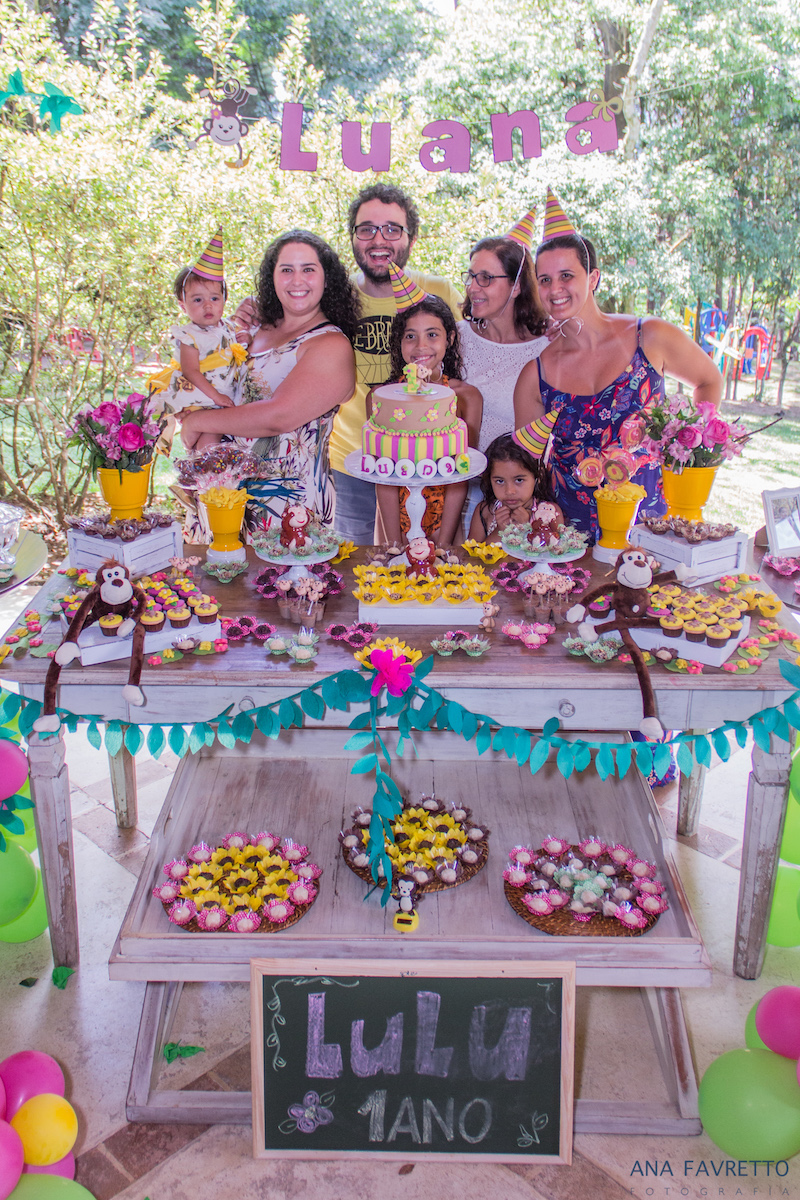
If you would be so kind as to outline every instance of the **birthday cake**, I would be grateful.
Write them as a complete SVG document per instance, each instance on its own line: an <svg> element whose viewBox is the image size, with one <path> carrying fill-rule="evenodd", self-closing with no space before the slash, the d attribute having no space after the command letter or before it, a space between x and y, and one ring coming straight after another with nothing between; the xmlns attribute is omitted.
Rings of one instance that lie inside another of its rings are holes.
<svg viewBox="0 0 800 1200"><path fill-rule="evenodd" d="M386 477L394 475L404 479L415 474L425 478L466 473L469 469L467 425L457 415L457 398L450 388L439 385L426 385L424 392L409 392L403 382L378 387L373 396L372 415L362 428L362 471Z"/></svg>

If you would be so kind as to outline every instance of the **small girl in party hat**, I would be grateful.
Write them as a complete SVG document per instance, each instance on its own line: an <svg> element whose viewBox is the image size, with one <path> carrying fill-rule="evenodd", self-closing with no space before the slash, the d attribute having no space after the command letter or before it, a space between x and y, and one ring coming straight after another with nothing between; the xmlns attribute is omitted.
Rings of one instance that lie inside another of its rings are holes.
<svg viewBox="0 0 800 1200"><path fill-rule="evenodd" d="M223 316L228 291L224 280L222 231L220 228L195 264L180 271L174 282L174 290L179 306L189 319L188 324L172 326L170 333L174 340L175 355L166 369L149 379L152 391L164 391L164 409L179 418L200 408L232 406L241 366L248 354L242 342L249 336L238 331L233 321ZM220 441L217 434L202 434L196 445L197 450Z"/></svg>

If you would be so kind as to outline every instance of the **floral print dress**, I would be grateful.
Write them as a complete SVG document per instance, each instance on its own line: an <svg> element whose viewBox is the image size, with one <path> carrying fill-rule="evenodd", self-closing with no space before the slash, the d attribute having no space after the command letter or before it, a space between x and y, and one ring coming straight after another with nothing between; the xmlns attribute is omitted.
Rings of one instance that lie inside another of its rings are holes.
<svg viewBox="0 0 800 1200"><path fill-rule="evenodd" d="M332 522L334 492L329 470L328 445L334 416L336 407L290 432L258 439L251 450L264 460L268 470L268 478L248 483L248 490L259 502L248 505L244 524L250 532L267 529L280 520L287 500L301 503L316 513L326 525ZM251 354L246 362L236 403L243 404L269 400L297 363L297 351L301 344L323 333L341 332L336 326L325 322L280 346Z"/></svg>
<svg viewBox="0 0 800 1200"><path fill-rule="evenodd" d="M618 439L620 426L627 417L640 411L654 397L664 397L664 379L647 359L641 347L641 318L637 322L637 346L631 361L620 375L596 395L576 395L557 390L543 379L541 360L537 359L541 398L545 413L557 410L559 415L553 430L549 466L553 497L564 513L567 522L588 533L593 544L600 533L592 488L585 486L575 477L574 470L587 455L600 452ZM634 457L644 460L632 480L645 488L647 495L640 508L641 515L662 515L667 510L662 494L660 466L643 451L634 451Z"/></svg>

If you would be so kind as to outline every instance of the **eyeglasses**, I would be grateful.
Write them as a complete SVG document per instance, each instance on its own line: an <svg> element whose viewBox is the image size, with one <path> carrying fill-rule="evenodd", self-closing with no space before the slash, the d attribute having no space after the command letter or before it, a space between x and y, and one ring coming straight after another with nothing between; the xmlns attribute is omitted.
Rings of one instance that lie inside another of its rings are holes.
<svg viewBox="0 0 800 1200"><path fill-rule="evenodd" d="M461 274L462 283L467 288L473 280L481 287L485 288L489 286L491 280L498 278L508 278L507 274L491 274L485 271L474 272L467 270Z"/></svg>
<svg viewBox="0 0 800 1200"><path fill-rule="evenodd" d="M404 233L409 235L409 231L401 225L394 223L387 223L380 225L364 223L355 227L354 232L357 239L361 241L368 241L374 238L379 231L385 239L393 242L399 240Z"/></svg>

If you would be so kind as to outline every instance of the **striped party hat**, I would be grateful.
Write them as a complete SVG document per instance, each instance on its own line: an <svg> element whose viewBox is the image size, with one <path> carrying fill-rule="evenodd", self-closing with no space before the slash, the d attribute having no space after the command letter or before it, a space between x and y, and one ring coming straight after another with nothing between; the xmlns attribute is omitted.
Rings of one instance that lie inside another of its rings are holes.
<svg viewBox="0 0 800 1200"><path fill-rule="evenodd" d="M215 282L220 282L224 280L223 261L223 244L222 227L220 227L203 252L199 259L192 268L192 273L202 278Z"/></svg>
<svg viewBox="0 0 800 1200"><path fill-rule="evenodd" d="M528 452L534 458L542 458L545 453L552 431L557 421L559 413L557 410L551 410L542 417L535 420L526 426L514 432L512 436L517 445Z"/></svg>
<svg viewBox="0 0 800 1200"><path fill-rule="evenodd" d="M544 242L565 234L577 234L576 230L566 215L558 199L548 186L542 241Z"/></svg>
<svg viewBox="0 0 800 1200"><path fill-rule="evenodd" d="M513 240L522 245L524 249L531 251L533 246L534 230L534 224L536 217L536 207L529 210L524 217L519 220L505 235L506 238Z"/></svg>
<svg viewBox="0 0 800 1200"><path fill-rule="evenodd" d="M403 311L426 300L426 293L406 273L393 262L390 262L388 268L392 286L394 298L398 312Z"/></svg>

